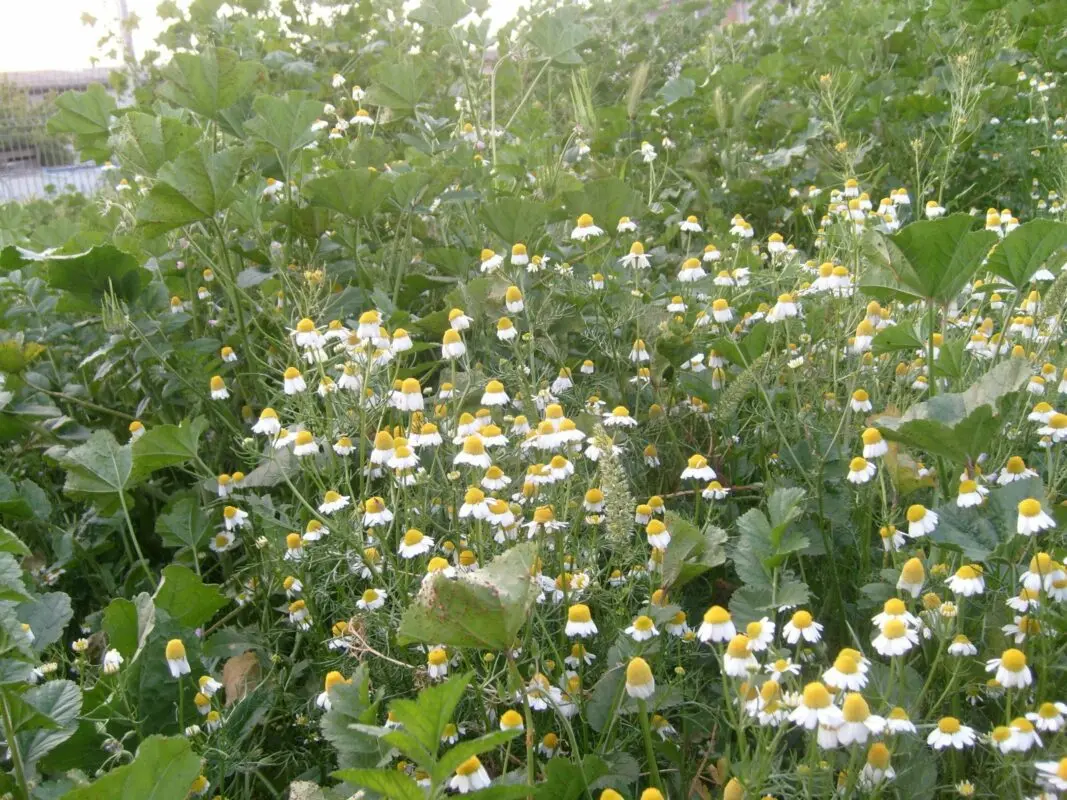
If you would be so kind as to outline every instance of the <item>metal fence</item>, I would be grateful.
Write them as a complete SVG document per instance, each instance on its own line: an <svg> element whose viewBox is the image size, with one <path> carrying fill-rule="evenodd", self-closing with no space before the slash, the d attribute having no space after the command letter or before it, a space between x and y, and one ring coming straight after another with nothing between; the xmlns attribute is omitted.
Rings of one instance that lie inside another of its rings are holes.
<svg viewBox="0 0 1067 800"><path fill-rule="evenodd" d="M55 99L66 90L84 91L94 81L107 86L109 69L98 68L74 71L51 71L0 73L0 202L52 196L66 192L94 193L103 183L103 172L99 164L81 161L68 137L49 134L46 121L55 111Z"/></svg>

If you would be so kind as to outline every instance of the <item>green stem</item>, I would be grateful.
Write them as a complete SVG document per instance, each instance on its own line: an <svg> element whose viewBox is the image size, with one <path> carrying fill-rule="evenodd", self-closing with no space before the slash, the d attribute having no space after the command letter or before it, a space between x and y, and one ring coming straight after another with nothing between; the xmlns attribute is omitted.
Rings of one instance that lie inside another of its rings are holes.
<svg viewBox="0 0 1067 800"><path fill-rule="evenodd" d="M638 698L639 714L645 748L646 756L651 774L651 781L653 786L662 792L662 786L652 742L647 704L645 700Z"/></svg>
<svg viewBox="0 0 1067 800"><path fill-rule="evenodd" d="M16 779L15 796L20 800L27 800L29 794L25 771L8 700L6 694L0 692L0 700L2 700L2 717L4 734L8 747L13 771Z"/></svg>

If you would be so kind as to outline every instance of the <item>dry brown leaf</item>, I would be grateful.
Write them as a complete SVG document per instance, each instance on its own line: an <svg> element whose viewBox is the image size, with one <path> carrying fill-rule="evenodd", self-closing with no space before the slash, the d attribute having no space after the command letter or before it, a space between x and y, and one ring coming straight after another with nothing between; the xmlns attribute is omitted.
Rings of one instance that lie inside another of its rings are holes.
<svg viewBox="0 0 1067 800"><path fill-rule="evenodd" d="M225 706L229 707L244 698L248 693L257 687L261 679L261 670L258 658L254 651L249 650L239 656L232 657L226 661L223 667L223 681L226 697Z"/></svg>

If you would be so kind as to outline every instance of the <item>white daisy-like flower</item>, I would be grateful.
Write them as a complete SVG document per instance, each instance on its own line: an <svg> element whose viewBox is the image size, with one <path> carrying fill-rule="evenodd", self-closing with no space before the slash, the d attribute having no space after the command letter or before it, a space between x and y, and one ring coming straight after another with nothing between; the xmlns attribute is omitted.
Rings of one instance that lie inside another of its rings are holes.
<svg viewBox="0 0 1067 800"><path fill-rule="evenodd" d="M857 456L850 461L849 468L846 478L849 482L857 485L861 485L870 481L876 473L877 469L876 465L861 456Z"/></svg>
<svg viewBox="0 0 1067 800"><path fill-rule="evenodd" d="M908 530L907 535L912 538L917 538L929 534L935 530L939 521L939 517L937 513L920 504L912 504L907 510L906 515L908 523Z"/></svg>
<svg viewBox="0 0 1067 800"><path fill-rule="evenodd" d="M588 214L583 214L578 217L576 226L571 233L571 238L578 241L583 241L587 239L601 236L604 232L603 229L595 225L593 217Z"/></svg>
<svg viewBox="0 0 1067 800"><path fill-rule="evenodd" d="M917 631L909 626L901 619L893 618L882 625L878 634L872 641L872 645L879 654L889 657L893 657L902 655L910 650L918 644L919 638Z"/></svg>
<svg viewBox="0 0 1067 800"><path fill-rule="evenodd" d="M1055 527L1055 522L1051 516L1043 510L1041 501L1035 498L1027 498L1018 503L1018 514L1016 530L1018 535L1030 536Z"/></svg>
<svg viewBox="0 0 1067 800"><path fill-rule="evenodd" d="M974 745L976 737L974 730L968 726L964 725L955 717L942 717L927 738L927 744L936 750L950 748L961 750Z"/></svg>
<svg viewBox="0 0 1067 800"><path fill-rule="evenodd" d="M690 215L679 224L679 227L681 231L689 233L699 233L703 230L696 216Z"/></svg>
<svg viewBox="0 0 1067 800"><path fill-rule="evenodd" d="M569 637L576 637L585 638L595 636L598 631L596 624L592 620L590 611L588 606L584 604L573 604L568 610L568 619L565 629L565 634Z"/></svg>
<svg viewBox="0 0 1067 800"><path fill-rule="evenodd" d="M1023 688L1029 686L1032 682L1032 674L1027 662L1025 654L1016 648L1010 648L1002 653L1001 657L987 661L986 666L987 672L995 672L995 678L999 684L1005 688Z"/></svg>
<svg viewBox="0 0 1067 800"><path fill-rule="evenodd" d="M783 637L790 645L795 645L802 640L810 645L820 641L823 628L822 624L814 620L810 612L802 609L795 612L789 621L782 628Z"/></svg>
<svg viewBox="0 0 1067 800"><path fill-rule="evenodd" d="M984 579L980 567L976 565L963 565L945 583L954 594L965 597L979 595L985 590Z"/></svg>
<svg viewBox="0 0 1067 800"><path fill-rule="evenodd" d="M659 632L651 618L645 615L641 615L634 619L633 623L623 631L637 642L647 641L658 636Z"/></svg>
<svg viewBox="0 0 1067 800"><path fill-rule="evenodd" d="M369 588L365 590L356 604L360 610L371 611L379 609L384 605L387 595L386 591L379 589Z"/></svg>
<svg viewBox="0 0 1067 800"><path fill-rule="evenodd" d="M434 540L415 528L411 528L406 531L398 548L398 555L405 559L411 559L430 552L434 545Z"/></svg>

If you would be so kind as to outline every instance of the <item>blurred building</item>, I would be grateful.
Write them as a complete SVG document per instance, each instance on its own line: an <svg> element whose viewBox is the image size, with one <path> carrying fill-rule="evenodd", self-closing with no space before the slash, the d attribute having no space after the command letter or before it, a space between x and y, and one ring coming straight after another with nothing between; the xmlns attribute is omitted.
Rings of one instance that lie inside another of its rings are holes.
<svg viewBox="0 0 1067 800"><path fill-rule="evenodd" d="M59 95L68 90L83 91L93 82L108 86L109 67L72 71L40 71L0 73L0 202L38 197L68 191L92 192L102 183L102 174L99 166L92 162L81 162L72 144L66 137L50 134L46 128L48 118L55 112L54 102Z"/></svg>

